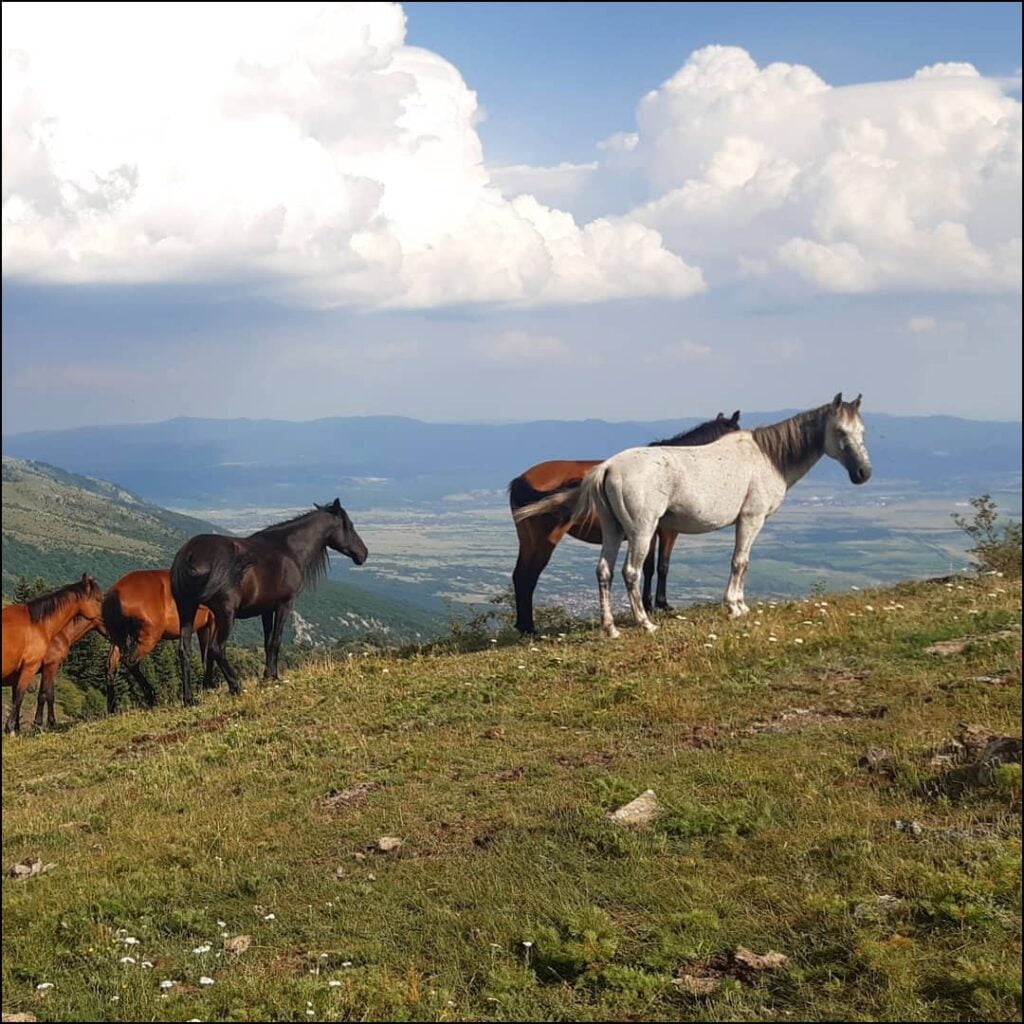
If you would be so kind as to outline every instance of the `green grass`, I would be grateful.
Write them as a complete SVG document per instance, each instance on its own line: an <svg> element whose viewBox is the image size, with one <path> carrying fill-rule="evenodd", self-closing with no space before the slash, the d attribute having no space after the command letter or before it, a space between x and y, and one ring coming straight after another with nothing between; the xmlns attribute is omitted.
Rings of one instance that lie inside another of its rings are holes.
<svg viewBox="0 0 1024 1024"><path fill-rule="evenodd" d="M632 629L614 643L586 631L459 654L434 651L343 659L297 672L281 688L249 684L242 698L206 694L199 710L167 707L4 743L4 865L32 856L57 865L42 877L4 884L4 1006L53 1020L557 1019L828 1020L1006 1020L1020 1017L1020 770L1009 765L975 785L945 789L931 754L966 721L1018 736L1020 584L990 578L956 585L924 584L755 608L749 619L729 623L718 608L694 608L649 638ZM790 957L783 969L726 981L710 996L692 996L672 980L722 962L737 945ZM648 788L655 789L666 811L648 832L623 831L604 814ZM890 750L894 771L870 774L856 763L869 745ZM963 652L945 657L924 653L929 642L970 635ZM253 937L243 956L218 955L222 932ZM405 840L398 857L366 850L384 834ZM363 800L331 807L328 794L362 784ZM918 836L894 828L897 819L920 824ZM126 954L153 962L153 969L118 962Z"/></svg>

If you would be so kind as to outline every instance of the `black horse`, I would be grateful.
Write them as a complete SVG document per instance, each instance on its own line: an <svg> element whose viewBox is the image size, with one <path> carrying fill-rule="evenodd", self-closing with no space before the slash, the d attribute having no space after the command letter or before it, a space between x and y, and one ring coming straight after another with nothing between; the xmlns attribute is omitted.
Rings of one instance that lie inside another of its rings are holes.
<svg viewBox="0 0 1024 1024"><path fill-rule="evenodd" d="M198 606L205 605L215 616L215 631L209 647L205 684L210 685L215 664L219 665L233 694L241 692L238 678L225 657L225 646L236 619L262 616L265 656L264 679L278 679L278 656L283 629L298 592L322 578L328 567L328 547L349 557L357 566L366 561L368 551L338 499L331 504L268 527L244 539L217 535L199 535L189 540L176 554L171 570L171 589L181 625L179 644L183 703L195 704L189 677L193 624Z"/></svg>

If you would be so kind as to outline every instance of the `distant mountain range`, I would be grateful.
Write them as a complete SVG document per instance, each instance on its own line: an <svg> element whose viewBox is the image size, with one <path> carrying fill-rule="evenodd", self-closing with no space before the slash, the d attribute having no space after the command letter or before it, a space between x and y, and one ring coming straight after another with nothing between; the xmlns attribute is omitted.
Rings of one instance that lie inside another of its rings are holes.
<svg viewBox="0 0 1024 1024"><path fill-rule="evenodd" d="M198 533L223 532L209 523L164 509L104 480L75 474L38 462L4 456L2 467L2 494L3 594L10 596L17 576L41 576L56 587L89 571L104 588L131 569L168 567L183 541ZM313 591L299 596L293 632L302 640L318 642L352 639L372 632L395 640L434 635L438 620L422 609L401 601L371 593L347 581L329 580ZM240 639L257 641L259 622L254 625L240 624Z"/></svg>
<svg viewBox="0 0 1024 1024"><path fill-rule="evenodd" d="M550 458L597 458L683 430L708 417L643 422L549 421L495 425L427 423L398 416L328 418L303 422L237 419L227 420L182 418L157 423L16 434L2 438L5 454L62 466L72 471L111 480L154 501L188 508L300 506L338 496L351 507L398 505L496 490L533 463ZM903 417L867 413L868 441L875 468L875 487L911 482L915 489L972 493L985 489L1020 490L1021 423L975 421L948 417ZM784 410L772 413L744 412L744 427L776 421L793 412Z"/></svg>

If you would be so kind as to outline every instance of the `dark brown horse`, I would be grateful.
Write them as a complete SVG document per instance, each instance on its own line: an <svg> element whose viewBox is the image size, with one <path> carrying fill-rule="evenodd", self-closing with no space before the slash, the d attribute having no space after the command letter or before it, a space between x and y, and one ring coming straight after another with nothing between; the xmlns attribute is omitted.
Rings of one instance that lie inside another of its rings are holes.
<svg viewBox="0 0 1024 1024"><path fill-rule="evenodd" d="M100 619L90 619L82 615L76 615L51 641L42 664L40 684L34 723L35 729L40 730L43 726L44 704L47 710L47 724L50 729L56 726L55 707L55 682L57 673L68 655L72 646L94 629L104 633L104 627Z"/></svg>
<svg viewBox="0 0 1024 1024"><path fill-rule="evenodd" d="M515 523L520 547L513 578L517 612L516 628L522 633L534 633L533 597L537 582L556 547L566 533L587 543L598 544L602 541L599 522L595 519L570 525L567 515L559 511ZM511 512L558 492L578 487L584 476L603 460L555 460L535 465L513 480L509 486ZM643 600L645 608L669 609L667 598L667 577L672 549L678 534L670 529L659 527L644 564ZM667 439L652 442L650 446L696 446L708 444L738 429L740 411L736 410L729 419L720 412L715 419ZM658 580L654 607L651 602L651 592L656 560Z"/></svg>
<svg viewBox="0 0 1024 1024"><path fill-rule="evenodd" d="M113 713L116 708L115 676L122 661L152 707L157 696L140 667L141 661L150 654L161 640L179 639L181 633L177 609L171 591L170 570L153 569L130 572L120 578L106 593L102 607L103 622L111 642L107 665L107 711ZM193 620L193 628L198 638L202 663L205 670L204 685L210 687L213 682L213 666L206 656L214 627L213 614L204 606L199 606Z"/></svg>
<svg viewBox="0 0 1024 1024"><path fill-rule="evenodd" d="M2 685L12 686L12 707L4 730L9 733L20 732L20 711L23 698L35 676L39 673L53 638L78 614L90 619L100 619L102 591L94 579L84 574L80 581L22 604L11 605L2 609Z"/></svg>
<svg viewBox="0 0 1024 1024"><path fill-rule="evenodd" d="M181 626L179 645L183 703L195 703L189 680L192 623L200 605L206 605L214 615L216 625L208 657L219 665L233 694L241 692L239 682L225 655L225 646L236 618L262 617L265 655L264 679L278 679L278 656L283 628L298 592L322 578L328 567L328 548L350 557L357 566L367 559L367 549L337 498L334 502L260 531L245 539L206 534L192 538L178 552L171 567L171 588Z"/></svg>

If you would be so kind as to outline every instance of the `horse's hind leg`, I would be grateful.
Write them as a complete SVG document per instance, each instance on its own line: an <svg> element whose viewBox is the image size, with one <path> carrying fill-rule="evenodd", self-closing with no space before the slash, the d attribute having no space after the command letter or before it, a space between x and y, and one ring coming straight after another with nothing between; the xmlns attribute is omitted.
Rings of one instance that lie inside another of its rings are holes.
<svg viewBox="0 0 1024 1024"><path fill-rule="evenodd" d="M636 623L650 633L658 628L649 618L643 604L639 583L644 563L654 538L653 525L641 524L631 524L627 532L629 546L623 569L623 576L630 604Z"/></svg>
<svg viewBox="0 0 1024 1024"><path fill-rule="evenodd" d="M674 531L659 527L658 534L657 573L658 579L655 600L655 607L660 610L671 611L673 607L668 603L667 594L667 580L671 556L678 534Z"/></svg>
<svg viewBox="0 0 1024 1024"><path fill-rule="evenodd" d="M112 642L108 656L106 674L107 696L107 708L108 714L113 714L117 708L116 677L121 659L120 648Z"/></svg>
<svg viewBox="0 0 1024 1024"><path fill-rule="evenodd" d="M227 660L225 647L233 626L234 612L228 609L220 609L214 612L216 621L215 632L210 645L210 654L215 660L227 680L229 690L232 695L240 695L241 687L236 672Z"/></svg>
<svg viewBox="0 0 1024 1024"><path fill-rule="evenodd" d="M149 708L156 705L156 693L153 687L141 669L141 663L155 648L161 638L161 634L151 628L141 629L135 644L126 660L127 669L140 687Z"/></svg>
<svg viewBox="0 0 1024 1024"><path fill-rule="evenodd" d="M203 689L216 689L218 685L216 678L216 664L210 653L214 628L214 624L211 620L208 624L196 631L200 652L201 663L204 670Z"/></svg>
<svg viewBox="0 0 1024 1024"><path fill-rule="evenodd" d="M764 516L741 516L736 523L736 535L729 582L724 596L724 606L731 617L739 617L749 612L744 595L744 584L748 567L751 547L763 526L765 520Z"/></svg>
<svg viewBox="0 0 1024 1024"><path fill-rule="evenodd" d="M183 706L195 705L196 701L191 688L190 676L191 662L191 644L193 629L191 624L194 614L194 609L192 616L183 616L179 641L179 666L181 677Z"/></svg>
<svg viewBox="0 0 1024 1024"><path fill-rule="evenodd" d="M548 535L545 517L534 520L527 520L516 525L519 538L519 554L513 574L513 584L516 601L516 629L522 634L532 634L536 632L533 610L533 597L539 577L548 563L555 548Z"/></svg>
<svg viewBox="0 0 1024 1024"><path fill-rule="evenodd" d="M616 561L623 537L623 532L618 522L609 516L602 515L602 548L597 568L597 573L602 629L607 637L614 638L619 637L619 632L615 625L612 611L611 586Z"/></svg>

